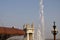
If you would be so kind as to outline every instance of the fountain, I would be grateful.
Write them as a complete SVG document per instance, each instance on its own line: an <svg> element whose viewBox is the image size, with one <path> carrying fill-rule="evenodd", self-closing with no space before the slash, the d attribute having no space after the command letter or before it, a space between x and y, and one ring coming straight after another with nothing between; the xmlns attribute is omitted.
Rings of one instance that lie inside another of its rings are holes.
<svg viewBox="0 0 60 40"><path fill-rule="evenodd" d="M42 30L41 34L42 32L42 37L43 39L41 40L44 40L45 39L44 34L44 14L43 16L44 10L43 12L44 9L43 0L40 0L40 16L41 24Z"/></svg>
<svg viewBox="0 0 60 40"><path fill-rule="evenodd" d="M43 15L43 9L44 9L43 0L40 0L40 11L39 12L40 12L40 26L38 28L36 33L38 34L36 36L37 36L37 40L45 40L45 37L44 37L44 15ZM41 27L41 28L40 27ZM41 30L40 30L41 29Z"/></svg>

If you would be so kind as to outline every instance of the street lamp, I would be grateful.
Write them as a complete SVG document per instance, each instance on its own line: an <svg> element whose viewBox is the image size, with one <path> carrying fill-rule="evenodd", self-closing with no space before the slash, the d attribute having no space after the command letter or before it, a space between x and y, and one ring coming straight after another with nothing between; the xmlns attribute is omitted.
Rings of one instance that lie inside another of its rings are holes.
<svg viewBox="0 0 60 40"><path fill-rule="evenodd" d="M55 21L54 23L52 33L54 37L54 40L56 40L56 35L58 32L56 29Z"/></svg>

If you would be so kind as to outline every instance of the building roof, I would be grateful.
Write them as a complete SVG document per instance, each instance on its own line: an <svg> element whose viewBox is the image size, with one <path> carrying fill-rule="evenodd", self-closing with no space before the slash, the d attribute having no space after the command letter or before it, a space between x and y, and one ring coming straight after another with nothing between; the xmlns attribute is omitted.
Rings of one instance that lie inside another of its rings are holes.
<svg viewBox="0 0 60 40"><path fill-rule="evenodd" d="M18 29L13 27L14 28L2 27L0 25L0 34L4 34L13 35L24 35L25 33L22 29Z"/></svg>

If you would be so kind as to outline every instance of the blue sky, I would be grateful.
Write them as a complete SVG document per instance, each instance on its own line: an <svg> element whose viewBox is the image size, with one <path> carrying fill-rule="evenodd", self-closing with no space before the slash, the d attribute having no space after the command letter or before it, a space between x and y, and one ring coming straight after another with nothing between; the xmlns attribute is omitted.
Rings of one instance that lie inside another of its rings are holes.
<svg viewBox="0 0 60 40"><path fill-rule="evenodd" d="M39 23L40 19L39 18L39 9L40 3L39 5L40 0L0 0L0 25L3 26L12 26L10 27L15 26L17 28L22 28L23 26L23 24L29 23L30 25L33 21L35 25L35 28ZM57 29L60 30L60 0L44 0L44 12L45 26L45 30L46 38L51 37L52 37L51 32L50 32L52 28L53 24L53 21L56 21ZM56 35L59 36L59 35L60 34ZM59 31L59 33L60 33L60 32ZM47 36L47 34L48 34L48 35Z"/></svg>

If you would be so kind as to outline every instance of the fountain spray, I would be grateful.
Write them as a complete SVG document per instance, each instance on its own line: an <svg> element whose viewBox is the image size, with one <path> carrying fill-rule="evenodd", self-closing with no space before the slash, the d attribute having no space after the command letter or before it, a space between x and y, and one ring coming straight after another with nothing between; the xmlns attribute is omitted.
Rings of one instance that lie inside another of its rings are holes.
<svg viewBox="0 0 60 40"><path fill-rule="evenodd" d="M43 8L44 10L43 0L40 0L40 21L41 19L40 23L41 21L42 32L42 36L43 40L45 40L44 33L44 17L43 12L44 14Z"/></svg>
<svg viewBox="0 0 60 40"><path fill-rule="evenodd" d="M37 30L37 34L35 39L38 40L45 40L44 33L44 24L45 26L44 21L44 17L43 12L44 14L43 8L44 10L43 0L40 0L40 8L39 13L40 15L39 20L40 18L40 23ZM41 26L41 31L40 29Z"/></svg>

